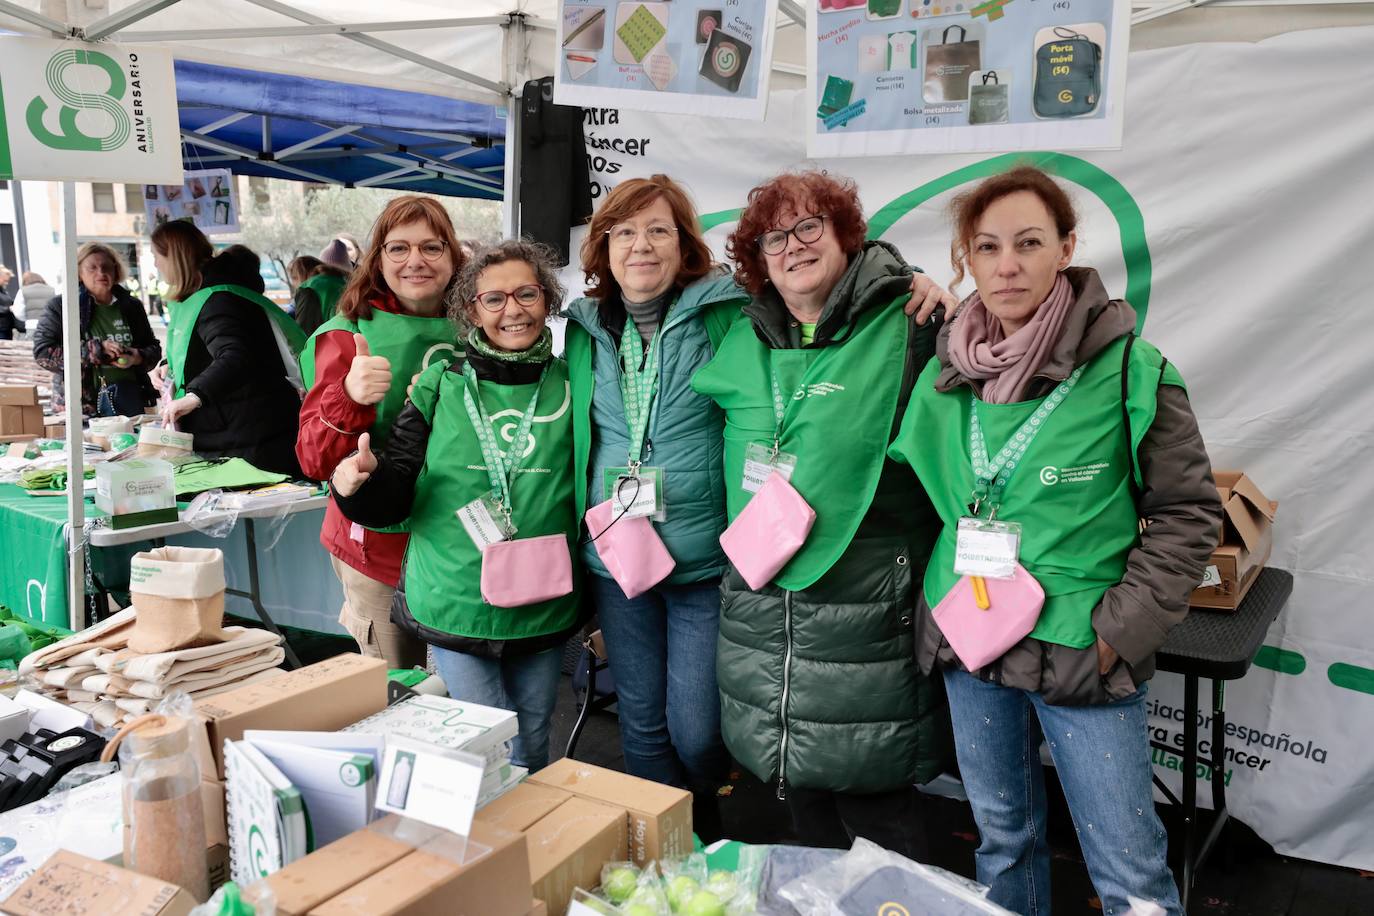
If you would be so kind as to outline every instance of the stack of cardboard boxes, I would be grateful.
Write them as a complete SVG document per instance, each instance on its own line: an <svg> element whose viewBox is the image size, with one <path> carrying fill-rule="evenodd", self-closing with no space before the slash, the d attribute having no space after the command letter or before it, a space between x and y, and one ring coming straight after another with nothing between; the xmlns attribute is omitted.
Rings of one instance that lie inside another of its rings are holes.
<svg viewBox="0 0 1374 916"><path fill-rule="evenodd" d="M8 443L36 438L44 434L44 414L38 398L37 386L0 385L0 443Z"/></svg>
<svg viewBox="0 0 1374 916"><path fill-rule="evenodd" d="M1190 605L1195 608L1229 611L1237 610L1269 559L1273 540L1273 523L1279 503L1269 500L1244 472L1218 470L1213 473L1223 508L1223 517L1218 547L1214 551L1205 570L1202 584L1191 594Z"/></svg>

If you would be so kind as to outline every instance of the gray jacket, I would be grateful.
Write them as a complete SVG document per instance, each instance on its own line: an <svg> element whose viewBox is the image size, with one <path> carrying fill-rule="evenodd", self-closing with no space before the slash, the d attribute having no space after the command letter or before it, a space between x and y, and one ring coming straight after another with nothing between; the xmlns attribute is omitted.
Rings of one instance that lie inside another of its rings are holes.
<svg viewBox="0 0 1374 916"><path fill-rule="evenodd" d="M1123 581L1107 591L1091 616L1095 632L1122 657L1105 676L1099 674L1096 646L1076 649L1027 637L978 673L984 679L1040 693L1048 703L1059 705L1099 704L1128 696L1155 673L1155 652L1163 645L1169 631L1187 616L1190 597L1218 540L1222 512L1206 450L1185 391L1170 384L1159 387L1156 417L1141 443L1137 457L1143 481L1137 504L1140 517L1148 521L1139 544L1129 555ZM1135 328L1137 315L1125 301L1110 299L1095 270L1071 267L1066 272L1077 297L1058 344L1031 384L1027 397L1042 397L1080 365ZM962 668L922 597L919 609L921 628L917 651L920 668ZM935 386L943 393L971 383L948 360L949 321L938 338L936 355L942 367Z"/></svg>

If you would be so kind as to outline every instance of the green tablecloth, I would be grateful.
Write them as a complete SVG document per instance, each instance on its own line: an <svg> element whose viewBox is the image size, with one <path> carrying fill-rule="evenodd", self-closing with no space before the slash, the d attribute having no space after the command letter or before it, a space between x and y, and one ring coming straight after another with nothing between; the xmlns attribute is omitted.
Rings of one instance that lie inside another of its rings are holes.
<svg viewBox="0 0 1374 916"><path fill-rule="evenodd" d="M37 622L69 626L68 613L64 530L67 522L67 502L65 497L33 497L14 484L0 484L0 603L9 608L18 616ZM93 503L87 500L87 514L97 514Z"/></svg>

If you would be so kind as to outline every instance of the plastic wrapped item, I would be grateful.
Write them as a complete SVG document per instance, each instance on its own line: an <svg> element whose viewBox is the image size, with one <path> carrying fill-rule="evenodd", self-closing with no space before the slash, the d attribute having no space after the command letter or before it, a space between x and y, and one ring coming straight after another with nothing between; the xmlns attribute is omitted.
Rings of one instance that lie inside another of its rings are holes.
<svg viewBox="0 0 1374 916"><path fill-rule="evenodd" d="M119 771L119 765L112 761L83 764L74 768L61 777L51 790L52 794L64 792L96 781Z"/></svg>
<svg viewBox="0 0 1374 916"><path fill-rule="evenodd" d="M569 911L569 916L585 916L589 914L596 916L623 916L623 911L618 907L581 888L575 888L572 896Z"/></svg>
<svg viewBox="0 0 1374 916"><path fill-rule="evenodd" d="M221 490L215 489L196 494L180 518L192 528L204 535L216 538L226 538L235 528L239 515L238 509Z"/></svg>
<svg viewBox="0 0 1374 916"><path fill-rule="evenodd" d="M603 864L601 871L601 892L611 903L618 906L628 900L638 886L640 875L639 868L631 861L614 861Z"/></svg>
<svg viewBox="0 0 1374 916"><path fill-rule="evenodd" d="M846 854L844 850L781 845L770 848L762 868L759 882L757 912L765 916L797 916L797 911L790 902L780 897L780 890L801 876L825 868Z"/></svg>
<svg viewBox="0 0 1374 916"><path fill-rule="evenodd" d="M792 906L798 916L839 916L843 914L879 912L883 905L899 905L912 914L932 913L941 916L1012 916L1011 912L985 899L987 889L976 883L941 869L920 865L864 839L858 839L850 851L822 868L804 873L780 888L777 894Z"/></svg>
<svg viewBox="0 0 1374 916"><path fill-rule="evenodd" d="M208 901L194 908L187 916L275 916L277 911L275 894L266 881L259 881L243 890L235 883L230 881L215 891Z"/></svg>

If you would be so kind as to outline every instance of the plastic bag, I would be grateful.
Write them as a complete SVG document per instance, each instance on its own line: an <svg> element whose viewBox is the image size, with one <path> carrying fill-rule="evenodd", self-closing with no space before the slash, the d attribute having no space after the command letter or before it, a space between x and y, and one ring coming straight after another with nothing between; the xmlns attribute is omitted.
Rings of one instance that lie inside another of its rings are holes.
<svg viewBox="0 0 1374 916"><path fill-rule="evenodd" d="M210 537L225 538L232 532L237 523L239 512L225 498L223 491L216 489L203 492L194 497L182 515L182 520L195 530Z"/></svg>
<svg viewBox="0 0 1374 916"><path fill-rule="evenodd" d="M266 881L259 881L245 889L241 889L234 882L230 881L216 890L206 903L200 905L191 910L189 916L275 916L277 910L275 895Z"/></svg>

